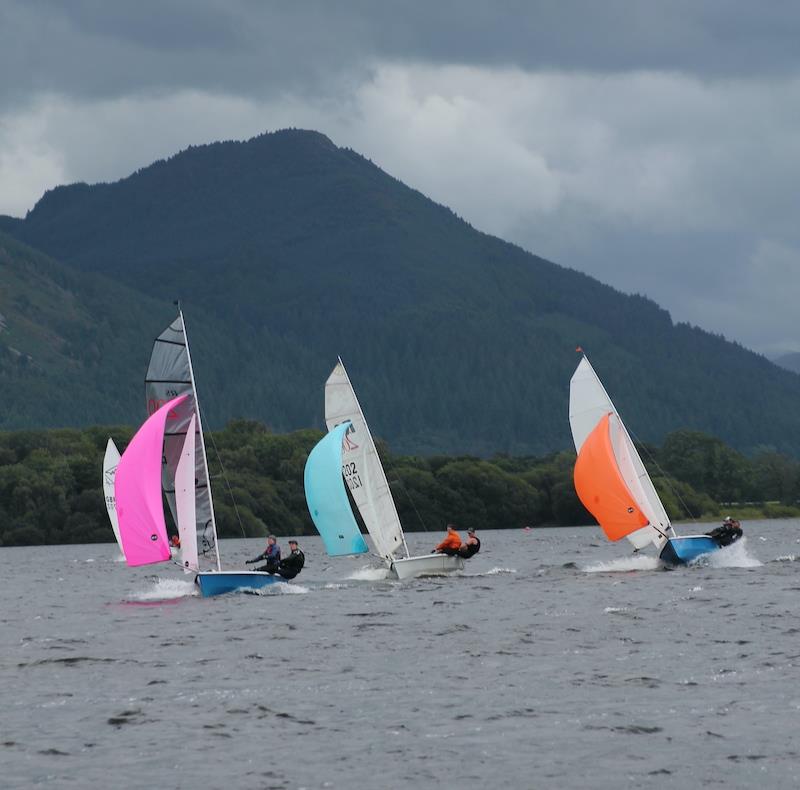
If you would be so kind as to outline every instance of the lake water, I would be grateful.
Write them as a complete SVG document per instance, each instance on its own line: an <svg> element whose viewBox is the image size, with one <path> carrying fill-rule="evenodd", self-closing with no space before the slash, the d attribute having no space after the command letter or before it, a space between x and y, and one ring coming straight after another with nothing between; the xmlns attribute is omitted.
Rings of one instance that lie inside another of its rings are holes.
<svg viewBox="0 0 800 790"><path fill-rule="evenodd" d="M745 523L746 540L718 553L711 564L665 571L650 556L630 556L627 542L608 544L596 528L483 532L483 550L459 577L390 582L364 558L329 559L316 538L302 539L309 563L300 577L263 594L200 599L189 581L170 568L128 569L110 545L0 549L0 701L2 708L0 783L3 787L248 788L472 788L797 787L800 782L800 577L800 520ZM232 568L260 551L261 541L222 541L223 563ZM428 551L439 535L409 535L412 550Z"/></svg>

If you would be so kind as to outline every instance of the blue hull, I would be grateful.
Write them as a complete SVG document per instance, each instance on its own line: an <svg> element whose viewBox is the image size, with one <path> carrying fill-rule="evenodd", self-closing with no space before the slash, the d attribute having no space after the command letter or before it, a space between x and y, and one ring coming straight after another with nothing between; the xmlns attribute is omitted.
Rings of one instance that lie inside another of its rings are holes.
<svg viewBox="0 0 800 790"><path fill-rule="evenodd" d="M691 563L699 557L716 551L720 548L716 541L706 535L688 536L670 538L663 547L659 559L669 564L678 565Z"/></svg>
<svg viewBox="0 0 800 790"><path fill-rule="evenodd" d="M196 581L203 596L206 597L238 591L258 590L275 583L285 581L281 577L258 571L222 571L218 572L202 572L197 574Z"/></svg>

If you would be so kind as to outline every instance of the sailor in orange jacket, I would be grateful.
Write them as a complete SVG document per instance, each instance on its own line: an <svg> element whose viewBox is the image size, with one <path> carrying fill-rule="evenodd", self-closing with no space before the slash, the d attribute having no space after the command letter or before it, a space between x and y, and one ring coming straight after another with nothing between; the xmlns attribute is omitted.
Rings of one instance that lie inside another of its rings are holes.
<svg viewBox="0 0 800 790"><path fill-rule="evenodd" d="M444 540L436 547L432 553L442 553L451 556L457 555L462 543L461 538L454 525L448 523L447 528L447 534Z"/></svg>

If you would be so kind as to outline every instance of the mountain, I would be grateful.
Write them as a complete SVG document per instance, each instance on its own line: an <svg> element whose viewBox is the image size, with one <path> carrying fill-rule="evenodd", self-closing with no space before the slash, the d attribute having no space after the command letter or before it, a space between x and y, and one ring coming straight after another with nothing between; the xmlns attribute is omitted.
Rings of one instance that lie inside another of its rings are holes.
<svg viewBox="0 0 800 790"><path fill-rule="evenodd" d="M571 446L567 417L568 380L577 362L576 343L586 350L628 424L643 440L658 441L681 427L708 432L745 451L765 445L800 454L799 378L736 344L688 325L673 324L668 313L643 296L627 295L479 231L351 150L340 148L317 132L287 130L250 139L193 147L112 184L75 184L48 191L24 219L0 218L0 229L70 267L78 299L88 287L122 289L117 298L148 315L125 324L137 337L125 354L132 368L113 377L105 355L95 368L81 362L81 376L139 394L152 334L173 318L172 299L183 299L202 402L212 426L237 416L261 419L278 431L322 424L323 383L338 355L342 355L374 431L399 452L543 453ZM58 419L76 425L107 418L83 408ZM112 421L138 421L142 406L125 412L122 395ZM25 419L36 425L53 424L49 411L32 407ZM70 398L72 380L59 373L58 386Z"/></svg>
<svg viewBox="0 0 800 790"><path fill-rule="evenodd" d="M141 409L143 366L147 364L149 352L143 339L160 331L162 303L100 275L80 272L56 261L0 232L0 394L2 427L63 426L129 420ZM139 370L138 387L119 386L119 382L132 382L131 371Z"/></svg>
<svg viewBox="0 0 800 790"><path fill-rule="evenodd" d="M772 360L775 364L785 369L796 373L800 373L800 352L790 352L774 357Z"/></svg>

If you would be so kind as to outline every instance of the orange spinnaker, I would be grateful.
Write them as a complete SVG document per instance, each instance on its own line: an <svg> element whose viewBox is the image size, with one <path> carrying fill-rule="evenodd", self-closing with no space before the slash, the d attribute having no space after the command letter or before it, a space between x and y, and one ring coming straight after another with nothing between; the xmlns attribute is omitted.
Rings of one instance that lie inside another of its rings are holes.
<svg viewBox="0 0 800 790"><path fill-rule="evenodd" d="M609 414L605 414L587 438L579 451L574 471L574 485L579 498L583 504L595 517L609 539L615 541L647 525L649 521L637 504L625 483L617 463L610 436Z"/></svg>

